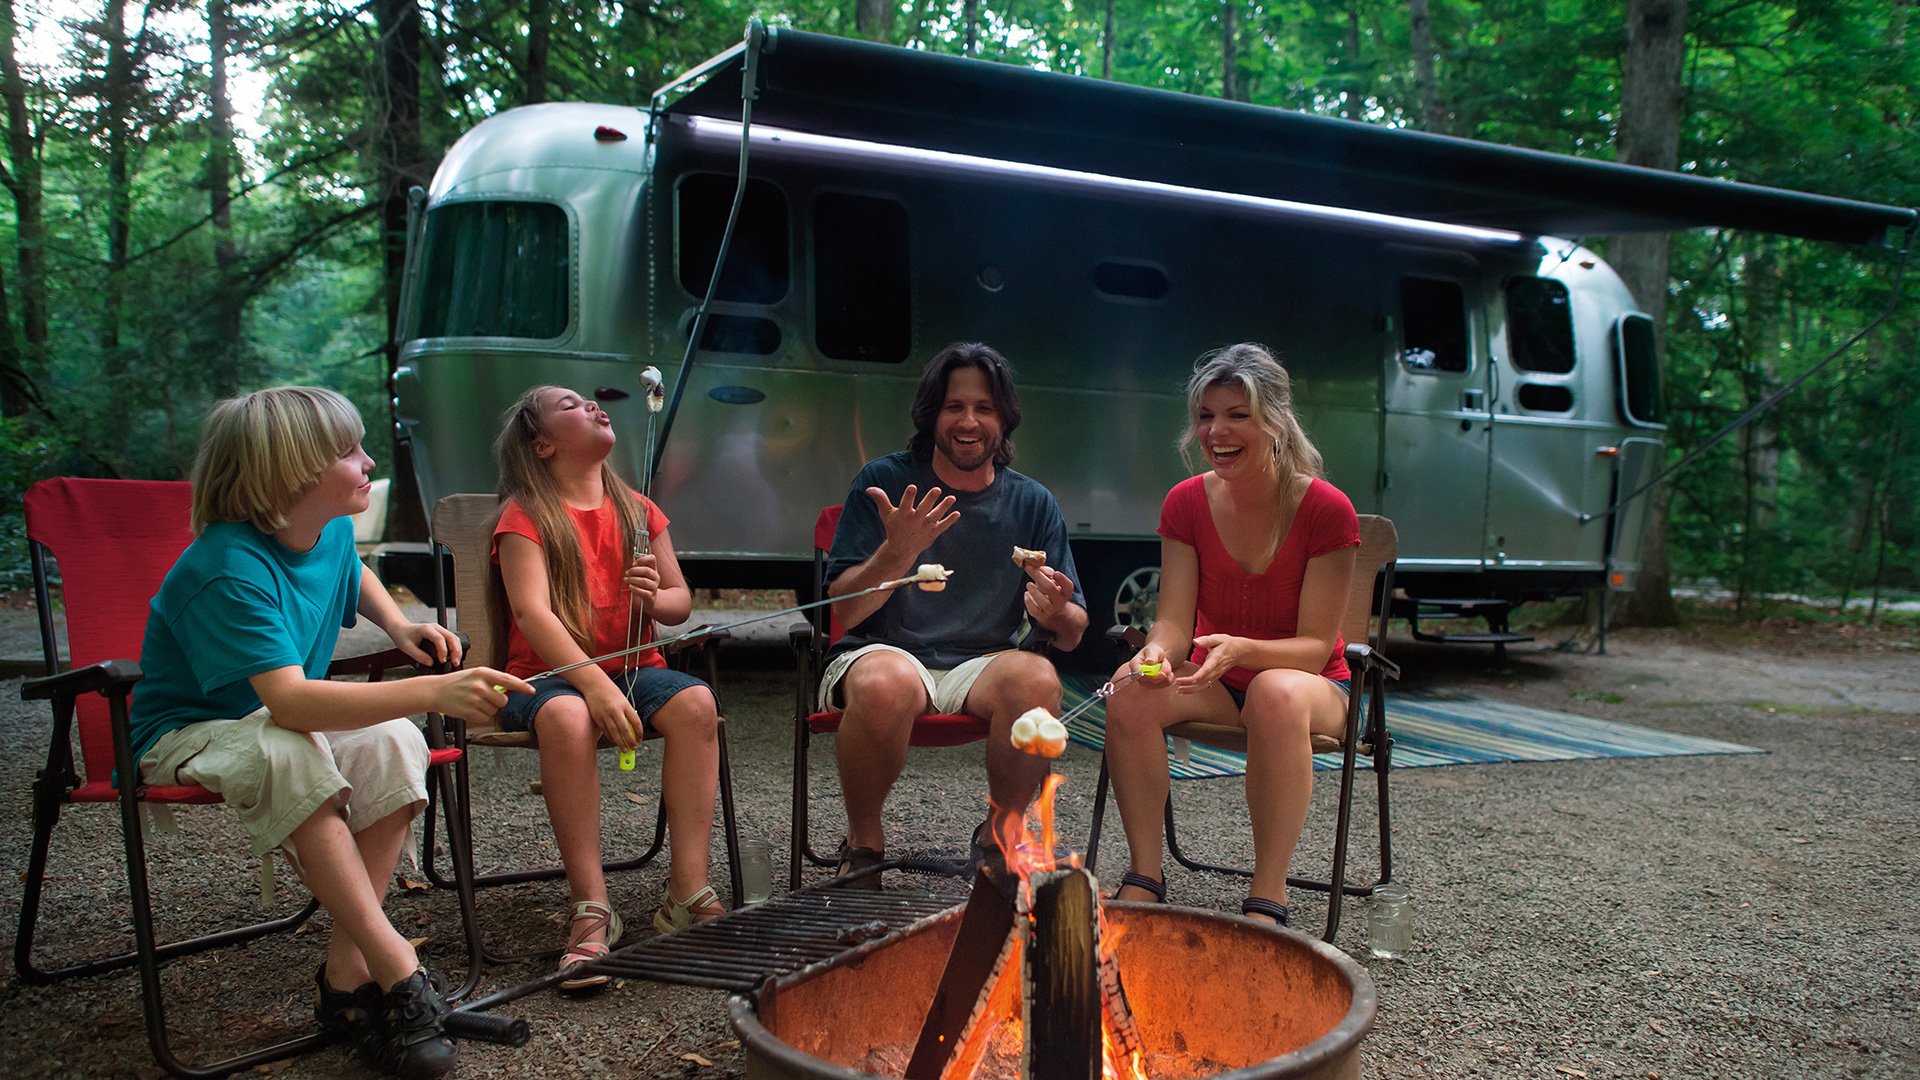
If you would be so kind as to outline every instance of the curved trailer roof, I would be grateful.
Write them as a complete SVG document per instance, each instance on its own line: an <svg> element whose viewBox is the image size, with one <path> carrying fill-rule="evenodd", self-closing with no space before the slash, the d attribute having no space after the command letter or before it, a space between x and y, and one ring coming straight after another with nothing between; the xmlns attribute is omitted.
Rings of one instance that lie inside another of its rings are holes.
<svg viewBox="0 0 1920 1080"><path fill-rule="evenodd" d="M773 29L758 60L761 86L753 121L788 129L1205 189L1535 234L1583 236L1721 226L1831 241L1874 242L1915 225L1916 211L1374 125L786 29ZM738 120L740 56L739 47L696 71L707 80L667 107L668 112Z"/></svg>

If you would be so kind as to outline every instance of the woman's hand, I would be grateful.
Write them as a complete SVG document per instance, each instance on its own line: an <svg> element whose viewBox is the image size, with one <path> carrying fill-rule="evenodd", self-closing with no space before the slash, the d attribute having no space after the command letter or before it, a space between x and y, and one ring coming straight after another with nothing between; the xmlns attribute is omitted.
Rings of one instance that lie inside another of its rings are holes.
<svg viewBox="0 0 1920 1080"><path fill-rule="evenodd" d="M1116 685L1125 677L1135 677L1138 685L1150 689L1162 689L1172 684L1174 665L1168 662L1164 649L1155 644L1148 643L1139 650L1131 660L1123 664L1115 674L1114 681ZM1158 665L1158 671L1152 675L1143 673L1142 668Z"/></svg>
<svg viewBox="0 0 1920 1080"><path fill-rule="evenodd" d="M638 557L623 575L623 582L629 590L634 600L644 613L652 602L661 585L657 556L650 553Z"/></svg>
<svg viewBox="0 0 1920 1080"><path fill-rule="evenodd" d="M600 731L623 752L637 748L642 731L642 720L634 706L609 678L604 687L583 694L591 717Z"/></svg>
<svg viewBox="0 0 1920 1080"><path fill-rule="evenodd" d="M1176 691L1186 694L1197 693L1216 683L1230 670L1241 665L1240 660L1251 643L1246 639L1226 635L1214 634L1194 638L1194 646L1208 650L1205 660L1193 674L1174 680Z"/></svg>
<svg viewBox="0 0 1920 1080"><path fill-rule="evenodd" d="M388 628L389 637L401 651L424 666L431 667L443 663L449 663L456 667L460 664L462 652L458 636L452 631L433 622L399 622Z"/></svg>

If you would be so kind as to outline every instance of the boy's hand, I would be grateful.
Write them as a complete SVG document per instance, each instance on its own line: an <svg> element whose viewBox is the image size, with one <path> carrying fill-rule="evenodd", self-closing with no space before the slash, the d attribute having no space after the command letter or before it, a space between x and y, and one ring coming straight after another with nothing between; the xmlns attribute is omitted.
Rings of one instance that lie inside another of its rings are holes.
<svg viewBox="0 0 1920 1080"><path fill-rule="evenodd" d="M623 693L609 680L604 688L584 694L591 718L602 733L622 751L629 751L637 748L642 731L642 721L636 709Z"/></svg>
<svg viewBox="0 0 1920 1080"><path fill-rule="evenodd" d="M449 663L456 668L460 665L462 653L458 636L451 630L432 622L403 622L390 628L388 632L395 645L415 661L429 667L442 663Z"/></svg>
<svg viewBox="0 0 1920 1080"><path fill-rule="evenodd" d="M530 694L534 692L533 687L524 680L491 668L477 667L431 678L440 680L435 695L435 711L470 721L482 721L491 717L506 704L507 694L501 690Z"/></svg>
<svg viewBox="0 0 1920 1080"><path fill-rule="evenodd" d="M623 582L630 591L634 599L644 611L652 601L660 586L660 577L656 556L650 553L638 557L623 575Z"/></svg>

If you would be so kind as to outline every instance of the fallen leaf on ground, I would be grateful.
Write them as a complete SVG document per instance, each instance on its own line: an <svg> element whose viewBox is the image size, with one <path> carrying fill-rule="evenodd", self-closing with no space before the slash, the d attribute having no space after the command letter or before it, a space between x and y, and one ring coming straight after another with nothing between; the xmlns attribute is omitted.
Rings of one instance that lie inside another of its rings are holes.
<svg viewBox="0 0 1920 1080"><path fill-rule="evenodd" d="M1657 1033L1663 1036L1669 1035L1668 1031L1659 1020L1655 1019L1649 1021L1649 1027Z"/></svg>
<svg viewBox="0 0 1920 1080"><path fill-rule="evenodd" d="M737 1040L729 1040L716 1045L716 1049L734 1049L741 1046L741 1041Z"/></svg>
<svg viewBox="0 0 1920 1080"><path fill-rule="evenodd" d="M1569 1076L1585 1078L1588 1074L1586 1072L1566 1066L1555 1066L1556 1071Z"/></svg>
<svg viewBox="0 0 1920 1080"><path fill-rule="evenodd" d="M642 796L635 793L627 793L626 798L630 801L637 804L644 804L647 800Z"/></svg>
<svg viewBox="0 0 1920 1080"><path fill-rule="evenodd" d="M1790 838L1792 843L1801 844L1807 844L1811 841L1801 838Z"/></svg>
<svg viewBox="0 0 1920 1080"><path fill-rule="evenodd" d="M421 892L430 891L432 887L430 884L413 880L402 876L401 881L404 890L411 892Z"/></svg>
<svg viewBox="0 0 1920 1080"><path fill-rule="evenodd" d="M691 1061L701 1066L711 1067L714 1063L702 1056L694 1053L683 1053L680 1057L681 1060Z"/></svg>
<svg viewBox="0 0 1920 1080"><path fill-rule="evenodd" d="M424 936L410 939L409 942L414 948L418 949L428 942L431 938Z"/></svg>

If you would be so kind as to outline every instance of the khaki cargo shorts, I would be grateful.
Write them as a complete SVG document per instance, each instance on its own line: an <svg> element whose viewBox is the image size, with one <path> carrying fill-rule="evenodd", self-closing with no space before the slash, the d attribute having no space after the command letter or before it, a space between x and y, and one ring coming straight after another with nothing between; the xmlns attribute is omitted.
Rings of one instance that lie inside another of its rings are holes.
<svg viewBox="0 0 1920 1080"><path fill-rule="evenodd" d="M352 731L305 733L278 728L264 708L240 719L200 721L163 735L139 761L142 782L157 785L197 783L219 794L238 813L256 856L287 847L290 834L331 799L344 810L350 829L356 833L395 812L426 801L425 775L430 753L418 726L403 718Z"/></svg>
<svg viewBox="0 0 1920 1080"><path fill-rule="evenodd" d="M873 644L844 653L830 661L823 675L818 699L820 711L838 711L845 707L839 684L855 660L869 653L883 651L895 652L911 663L923 680L931 706L931 712L937 714L960 714L971 688L993 658L1011 650L1005 650L970 659L948 671L932 671L909 652L887 644Z"/></svg>

